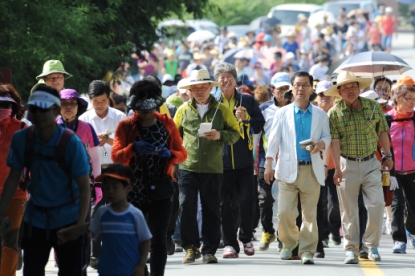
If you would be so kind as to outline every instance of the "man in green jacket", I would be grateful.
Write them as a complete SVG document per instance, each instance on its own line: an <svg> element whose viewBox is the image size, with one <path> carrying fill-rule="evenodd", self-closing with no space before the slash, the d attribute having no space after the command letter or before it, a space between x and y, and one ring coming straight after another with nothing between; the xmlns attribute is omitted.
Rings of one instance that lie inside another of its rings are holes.
<svg viewBox="0 0 415 276"><path fill-rule="evenodd" d="M188 84L179 88L191 89L193 99L180 107L175 116L174 120L183 138L183 143L188 153L188 158L179 168L179 196L182 213L181 220L181 230L182 246L187 251L183 263L191 263L201 256L199 249L200 244L197 221L197 211L198 193L200 193L202 208L202 230L203 246L202 251L203 263L218 263L215 254L220 241L221 231L220 197L223 178L223 144L234 144L239 138L239 125L231 111L222 104L216 101L210 93L212 87L220 84L212 81L206 69L192 71Z"/></svg>

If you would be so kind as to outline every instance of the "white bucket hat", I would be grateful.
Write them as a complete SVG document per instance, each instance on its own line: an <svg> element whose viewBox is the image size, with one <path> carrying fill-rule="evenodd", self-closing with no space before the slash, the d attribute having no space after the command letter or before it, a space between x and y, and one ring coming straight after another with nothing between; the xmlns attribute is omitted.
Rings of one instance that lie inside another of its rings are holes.
<svg viewBox="0 0 415 276"><path fill-rule="evenodd" d="M210 83L214 86L220 86L221 84L220 82L216 82L211 80L208 70L202 69L200 70L193 70L190 75L191 76L187 78L187 83L183 84L182 85L178 84L178 88L181 89L191 89L192 84L193 85L205 83Z"/></svg>
<svg viewBox="0 0 415 276"><path fill-rule="evenodd" d="M371 90L370 90L365 92L361 94L360 93L360 97L371 99L376 101L380 104L388 102L384 99L379 97L379 96L375 91Z"/></svg>

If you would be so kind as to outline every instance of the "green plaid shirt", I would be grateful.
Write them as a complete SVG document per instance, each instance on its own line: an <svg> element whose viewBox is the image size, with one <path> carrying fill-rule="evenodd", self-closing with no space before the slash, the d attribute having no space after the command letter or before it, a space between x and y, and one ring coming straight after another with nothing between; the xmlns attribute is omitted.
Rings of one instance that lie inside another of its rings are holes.
<svg viewBox="0 0 415 276"><path fill-rule="evenodd" d="M387 122L382 111L381 107L376 101L360 97L362 104L358 110L353 110L347 106L345 101L341 100L337 105L330 109L328 113L332 138L333 139L340 139L340 151L342 155L356 158L369 156L377 150L377 142L380 133L390 130L389 129Z"/></svg>

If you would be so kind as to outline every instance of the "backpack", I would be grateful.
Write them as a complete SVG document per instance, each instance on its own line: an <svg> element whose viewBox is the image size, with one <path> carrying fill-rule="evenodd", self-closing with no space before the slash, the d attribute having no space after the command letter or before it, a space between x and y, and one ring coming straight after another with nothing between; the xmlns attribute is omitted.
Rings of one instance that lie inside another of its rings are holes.
<svg viewBox="0 0 415 276"><path fill-rule="evenodd" d="M34 142L35 126L33 125L27 128L26 136L26 140L24 154L24 162L25 172L24 181L20 183L20 187L23 191L27 189L27 185L30 179L29 173L30 171L30 167L33 161L33 157L49 161L55 161L59 166L63 170L67 176L68 184L70 188L71 196L71 202L69 203L74 203L76 199L75 198L72 183L72 179L73 179L70 166L66 163L65 158L66 147L69 141L75 133L71 130L66 128L64 130L59 138L55 148L55 152L54 156L47 156L36 153L34 147Z"/></svg>
<svg viewBox="0 0 415 276"><path fill-rule="evenodd" d="M391 125L391 123L394 122L404 121L408 121L412 120L414 123L415 126L415 115L414 117L398 119L394 119L393 120L392 115L388 114L386 114L384 115L390 129Z"/></svg>

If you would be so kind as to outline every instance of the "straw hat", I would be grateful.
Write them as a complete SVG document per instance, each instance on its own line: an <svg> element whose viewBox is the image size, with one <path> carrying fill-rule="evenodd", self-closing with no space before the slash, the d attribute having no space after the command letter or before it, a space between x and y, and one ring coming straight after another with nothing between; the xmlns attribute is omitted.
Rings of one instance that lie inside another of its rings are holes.
<svg viewBox="0 0 415 276"><path fill-rule="evenodd" d="M193 55L193 60L203 60L207 57L203 54L198 53L200 52L195 52Z"/></svg>
<svg viewBox="0 0 415 276"><path fill-rule="evenodd" d="M348 71L345 71L340 73L337 77L336 85L331 87L323 93L327 96L340 96L337 90L337 87L347 83L358 82L359 84L359 89L361 90L366 88L370 86L372 82L372 78L357 78L352 72Z"/></svg>
<svg viewBox="0 0 415 276"><path fill-rule="evenodd" d="M192 84L193 85L205 83L210 83L214 86L218 86L222 83L212 81L211 79L208 71L204 69L200 69L202 70L193 70L190 75L191 76L187 78L187 84L182 85L178 84L178 88L181 89L191 89Z"/></svg>

